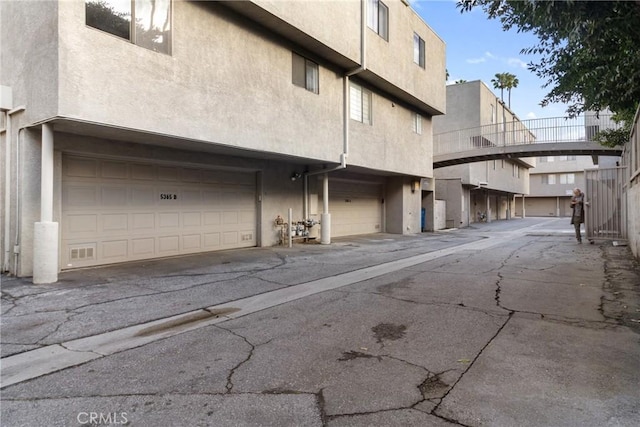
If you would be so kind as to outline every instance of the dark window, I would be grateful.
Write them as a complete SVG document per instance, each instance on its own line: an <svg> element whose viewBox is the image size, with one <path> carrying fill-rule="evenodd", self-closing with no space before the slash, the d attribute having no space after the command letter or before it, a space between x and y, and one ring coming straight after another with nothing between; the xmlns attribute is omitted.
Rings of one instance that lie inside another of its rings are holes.
<svg viewBox="0 0 640 427"><path fill-rule="evenodd" d="M368 13L368 26L383 38L388 41L389 35L389 13L388 8L385 4L378 0L367 0Z"/></svg>
<svg viewBox="0 0 640 427"><path fill-rule="evenodd" d="M423 39L418 35L414 33L414 62L420 66L420 67L425 68L425 43Z"/></svg>
<svg viewBox="0 0 640 427"><path fill-rule="evenodd" d="M295 53L292 53L292 82L293 84L304 88L311 92L318 94L319 92L319 69L318 64L303 57Z"/></svg>
<svg viewBox="0 0 640 427"><path fill-rule="evenodd" d="M145 48L166 54L170 54L171 16L171 0L86 0L85 5L87 25L120 37Z"/></svg>

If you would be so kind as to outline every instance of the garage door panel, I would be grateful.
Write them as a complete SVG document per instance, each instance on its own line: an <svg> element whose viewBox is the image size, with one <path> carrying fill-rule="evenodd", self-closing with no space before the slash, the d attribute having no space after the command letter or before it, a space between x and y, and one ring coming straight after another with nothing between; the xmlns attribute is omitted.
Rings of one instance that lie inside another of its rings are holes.
<svg viewBox="0 0 640 427"><path fill-rule="evenodd" d="M97 170L98 168L98 162L92 159L76 158L71 158L65 163L64 171L67 176L72 177L94 178L98 176Z"/></svg>
<svg viewBox="0 0 640 427"><path fill-rule="evenodd" d="M221 212L213 212L209 211L211 212L205 212L204 215L204 225L211 226L217 225L221 224L221 219L222 217Z"/></svg>
<svg viewBox="0 0 640 427"><path fill-rule="evenodd" d="M158 238L158 252L162 255L178 253L180 248L179 244L180 242L180 235L173 235L171 236L162 236Z"/></svg>
<svg viewBox="0 0 640 427"><path fill-rule="evenodd" d="M101 190L101 202L102 206L106 207L111 206L121 206L126 205L128 198L128 192L126 187L103 187Z"/></svg>
<svg viewBox="0 0 640 427"><path fill-rule="evenodd" d="M238 224L238 212L232 211L234 212L223 212L223 224L227 225L230 224Z"/></svg>
<svg viewBox="0 0 640 427"><path fill-rule="evenodd" d="M128 240L115 240L113 241L107 241L102 243L102 252L101 256L106 259L126 259L128 255Z"/></svg>
<svg viewBox="0 0 640 427"><path fill-rule="evenodd" d="M128 218L130 217L126 214L120 213L116 213L112 214L103 214L101 217L102 221L102 225L101 230L106 233L113 232L127 232L129 229L128 225L129 223Z"/></svg>
<svg viewBox="0 0 640 427"><path fill-rule="evenodd" d="M192 235L187 235L183 236L183 249L188 251L195 250L200 250L202 247L202 236L199 234L196 234Z"/></svg>
<svg viewBox="0 0 640 427"><path fill-rule="evenodd" d="M156 180L156 176L155 172L156 168L152 165L146 164L131 164L131 175L132 179L137 180L148 180L152 181Z"/></svg>
<svg viewBox="0 0 640 427"><path fill-rule="evenodd" d="M63 194L66 203L70 206L95 206L98 202L98 193L95 185L74 185L66 188Z"/></svg>
<svg viewBox="0 0 640 427"><path fill-rule="evenodd" d="M135 238L131 240L132 255L133 254L138 256L143 255L153 255L155 252L155 238Z"/></svg>
<svg viewBox="0 0 640 427"><path fill-rule="evenodd" d="M142 207L147 206L154 206L156 201L156 192L154 188L149 186L150 187L133 187L131 190L131 198L129 202L132 206Z"/></svg>
<svg viewBox="0 0 640 427"><path fill-rule="evenodd" d="M88 233L93 234L97 233L98 229L98 214L79 214L77 215L73 215L69 217L68 225L67 229L70 236L75 237Z"/></svg>
<svg viewBox="0 0 640 427"><path fill-rule="evenodd" d="M202 213L200 212L185 212L183 215L183 226L186 227L201 227L202 225Z"/></svg>
<svg viewBox="0 0 640 427"><path fill-rule="evenodd" d="M158 173L158 180L161 181L177 182L180 181L180 169L176 167L160 166L157 167Z"/></svg>
<svg viewBox="0 0 640 427"><path fill-rule="evenodd" d="M204 248L207 249L215 249L220 247L220 241L221 237L219 232L212 232L210 233L204 233Z"/></svg>
<svg viewBox="0 0 640 427"><path fill-rule="evenodd" d="M102 164L100 176L103 178L121 179L125 179L129 178L128 169L127 164L123 162L119 162L103 161Z"/></svg>
<svg viewBox="0 0 640 427"><path fill-rule="evenodd" d="M159 222L159 227L164 229L169 228L180 228L180 214L177 212L165 212L158 214Z"/></svg>
<svg viewBox="0 0 640 427"><path fill-rule="evenodd" d="M64 155L63 162L62 244L61 263L67 268L143 259L187 253L253 246L256 244L256 228L255 175L251 173L236 173L108 160L83 159Z"/></svg>
<svg viewBox="0 0 640 427"><path fill-rule="evenodd" d="M201 191L197 190L183 190L181 194L181 202L184 208L185 207L195 204L196 205L200 205L202 202L202 196Z"/></svg>
<svg viewBox="0 0 640 427"><path fill-rule="evenodd" d="M132 225L131 232L142 231L147 231L155 229L155 213L135 213L131 215L132 217Z"/></svg>
<svg viewBox="0 0 640 427"><path fill-rule="evenodd" d="M237 244L239 240L238 237L238 232L234 231L230 231L232 232L224 232L223 235L223 244L226 245L233 245Z"/></svg>

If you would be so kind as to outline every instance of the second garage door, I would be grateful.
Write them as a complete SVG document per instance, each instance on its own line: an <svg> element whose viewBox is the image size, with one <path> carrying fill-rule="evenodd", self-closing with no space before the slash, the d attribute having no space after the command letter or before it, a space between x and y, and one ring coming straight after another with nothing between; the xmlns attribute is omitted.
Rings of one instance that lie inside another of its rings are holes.
<svg viewBox="0 0 640 427"><path fill-rule="evenodd" d="M331 213L332 233L333 237L374 233L378 233L382 231L383 216L382 211L382 185L375 183L353 182L334 180L329 180L329 209Z"/></svg>
<svg viewBox="0 0 640 427"><path fill-rule="evenodd" d="M186 167L64 156L63 161L62 193L61 262L62 268L72 268L217 250L256 246L256 195L255 174L190 168Z"/></svg>

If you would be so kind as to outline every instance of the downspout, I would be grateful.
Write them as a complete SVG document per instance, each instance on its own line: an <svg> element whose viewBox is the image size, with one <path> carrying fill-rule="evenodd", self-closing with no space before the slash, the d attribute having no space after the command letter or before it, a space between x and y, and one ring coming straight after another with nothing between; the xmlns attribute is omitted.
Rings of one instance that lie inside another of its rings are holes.
<svg viewBox="0 0 640 427"><path fill-rule="evenodd" d="M4 251L2 271L9 271L9 260L11 252L11 241L10 237L11 227L11 193L10 189L11 185L11 169L12 129L11 118L14 114L25 110L25 106L20 106L6 112L5 145L5 180L4 231ZM20 179L17 173L18 167L18 163L16 163L16 187ZM16 150L16 158L19 159L19 148L17 145ZM18 194L16 191L16 208L18 205ZM16 224L19 218L16 210ZM19 138L20 129L18 132L18 140Z"/></svg>
<svg viewBox="0 0 640 427"><path fill-rule="evenodd" d="M349 151L349 133L350 111L350 77L359 74L367 69L366 62L366 34L367 0L361 0L361 22L360 65L354 69L346 72L343 78L343 149L340 155L340 165L330 169L325 169L304 173L304 201L305 219L308 215L308 176L323 174L323 211L321 215L321 244L330 244L331 226L331 220L328 202L329 195L328 186L328 173L347 168L347 159Z"/></svg>

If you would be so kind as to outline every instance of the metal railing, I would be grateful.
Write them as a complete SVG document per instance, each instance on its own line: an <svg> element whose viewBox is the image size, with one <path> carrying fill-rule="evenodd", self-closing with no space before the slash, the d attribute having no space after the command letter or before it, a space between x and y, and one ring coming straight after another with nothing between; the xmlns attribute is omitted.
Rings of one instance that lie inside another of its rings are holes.
<svg viewBox="0 0 640 427"><path fill-rule="evenodd" d="M531 144L568 142L591 142L598 131L606 129L616 129L622 126L611 119L611 114L602 114L597 117L593 116L572 118L560 117L535 119L498 123L443 133L434 135L433 154L438 155L469 151L481 148L500 147Z"/></svg>

